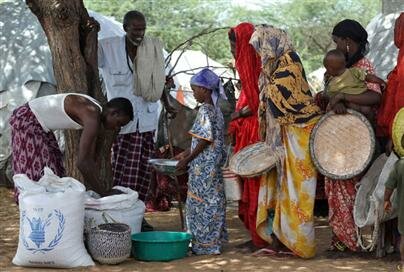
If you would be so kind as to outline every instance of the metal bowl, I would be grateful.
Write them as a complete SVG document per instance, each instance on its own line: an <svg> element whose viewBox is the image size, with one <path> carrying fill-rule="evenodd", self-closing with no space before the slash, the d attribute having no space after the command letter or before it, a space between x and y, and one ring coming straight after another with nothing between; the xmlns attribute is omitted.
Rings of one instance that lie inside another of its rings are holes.
<svg viewBox="0 0 404 272"><path fill-rule="evenodd" d="M155 170L163 174L170 175L175 175L175 176L184 174L186 172L184 171L177 171L176 168L177 163L178 165L178 160L166 159L151 159L147 161L152 165L152 166Z"/></svg>

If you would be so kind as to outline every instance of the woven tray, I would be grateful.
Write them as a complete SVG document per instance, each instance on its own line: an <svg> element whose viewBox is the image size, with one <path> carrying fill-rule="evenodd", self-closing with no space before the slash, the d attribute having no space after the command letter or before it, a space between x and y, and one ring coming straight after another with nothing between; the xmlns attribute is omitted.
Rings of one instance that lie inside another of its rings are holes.
<svg viewBox="0 0 404 272"><path fill-rule="evenodd" d="M275 165L277 159L273 156L271 156L271 152L269 147L265 142L261 142L254 144L250 145L242 149L237 153L230 158L229 167L232 172L240 176L245 177L252 177L259 176L268 171L272 169Z"/></svg>
<svg viewBox="0 0 404 272"><path fill-rule="evenodd" d="M402 141L402 138L404 134L404 108L400 109L395 116L392 127L392 139L394 146L394 148L395 152L400 156L398 157L403 157L404 155L404 149Z"/></svg>
<svg viewBox="0 0 404 272"><path fill-rule="evenodd" d="M321 118L312 131L310 138L310 151L313 162L320 173L330 178L342 180L349 179L358 175L366 169L372 158L375 147L375 137L373 129L369 121L361 114L352 110L348 110L348 114L340 115L330 112L326 114Z"/></svg>

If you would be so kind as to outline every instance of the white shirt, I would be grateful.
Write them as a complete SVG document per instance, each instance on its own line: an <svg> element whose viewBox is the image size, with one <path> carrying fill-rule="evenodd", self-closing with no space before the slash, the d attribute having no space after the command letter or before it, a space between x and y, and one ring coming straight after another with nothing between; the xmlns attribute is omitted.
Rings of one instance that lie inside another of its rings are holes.
<svg viewBox="0 0 404 272"><path fill-rule="evenodd" d="M28 102L29 107L37 119L44 131L48 132L52 130L65 129L82 129L82 126L72 119L65 111L64 100L68 95L72 95L83 96L91 101L100 108L101 112L102 108L97 101L93 98L89 96L83 94L73 93L62 93L64 94L59 94L43 96L32 100Z"/></svg>
<svg viewBox="0 0 404 272"><path fill-rule="evenodd" d="M133 71L133 65L130 57L126 54L125 43L125 36L121 37L115 37L99 41L98 54L98 65L101 71L102 76L104 80L107 92L107 99L110 100L116 97L124 97L130 100L132 103L134 114L134 119L120 130L120 134L124 134L136 132L137 130L141 133L156 130L158 125L158 102L150 102L146 101L141 97L134 95L134 79L130 67Z"/></svg>

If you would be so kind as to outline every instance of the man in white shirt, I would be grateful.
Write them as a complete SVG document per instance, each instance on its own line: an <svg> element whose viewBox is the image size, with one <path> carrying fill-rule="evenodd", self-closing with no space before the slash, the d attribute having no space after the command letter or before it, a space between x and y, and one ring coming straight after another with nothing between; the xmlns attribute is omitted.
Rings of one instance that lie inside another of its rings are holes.
<svg viewBox="0 0 404 272"><path fill-rule="evenodd" d="M112 161L114 185L129 187L137 191L141 200L145 201L149 191L151 176L151 167L147 161L154 155L154 134L158 124L158 100L161 98L168 111L172 110L169 106L163 90L165 83L163 49L161 43L156 39L145 36L146 22L144 15L137 11L130 11L124 16L123 27L126 33L125 37L116 37L100 41L98 49L98 65L101 71L106 87L108 100L118 96L127 98L132 102L134 113L134 119L129 124L122 128L113 145Z"/></svg>

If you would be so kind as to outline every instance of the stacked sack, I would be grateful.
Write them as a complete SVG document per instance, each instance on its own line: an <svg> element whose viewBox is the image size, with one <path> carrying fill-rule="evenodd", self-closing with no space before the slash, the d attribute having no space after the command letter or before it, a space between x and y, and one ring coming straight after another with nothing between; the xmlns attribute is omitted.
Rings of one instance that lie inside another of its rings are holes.
<svg viewBox="0 0 404 272"><path fill-rule="evenodd" d="M112 195L104 197L100 197L98 194L92 191L87 191L85 198L85 232L89 232L90 229L98 225L106 223L112 223L114 222L127 224L131 229L131 235L141 231L141 226L145 210L145 205L142 201L138 199L138 193L128 188L120 186L116 186L112 188L122 193L120 194Z"/></svg>
<svg viewBox="0 0 404 272"><path fill-rule="evenodd" d="M84 215L85 186L75 179L68 177L61 178L55 175L49 168L44 167L44 176L37 182L32 181L24 174L18 174L13 177L14 182L20 193L19 197L20 225L19 241L16 254L13 260L13 264L21 266L40 267L51 267L68 268L84 266L92 266L94 263L85 248L83 241Z"/></svg>

